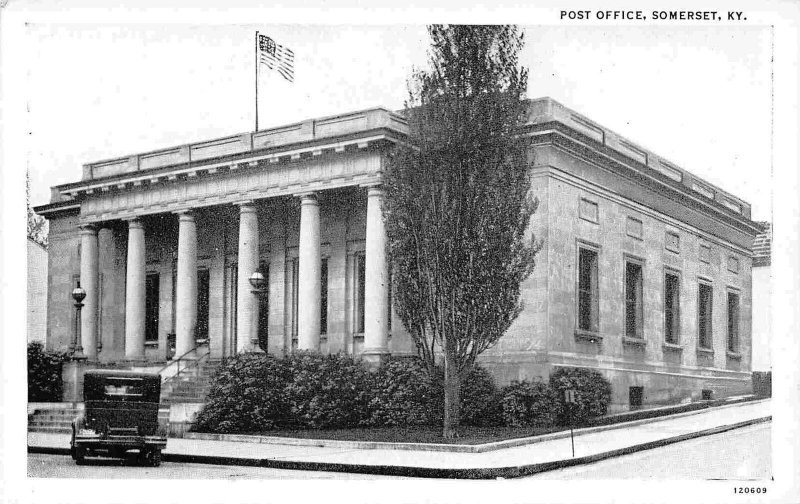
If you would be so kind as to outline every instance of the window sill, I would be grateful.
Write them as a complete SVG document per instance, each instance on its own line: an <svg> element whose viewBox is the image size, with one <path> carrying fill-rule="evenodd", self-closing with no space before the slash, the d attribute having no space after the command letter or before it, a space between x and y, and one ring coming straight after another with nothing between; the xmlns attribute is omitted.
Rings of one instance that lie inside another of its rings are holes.
<svg viewBox="0 0 800 504"><path fill-rule="evenodd" d="M696 349L698 354L708 355L709 356L713 356L714 352L714 350L710 348L698 347Z"/></svg>
<svg viewBox="0 0 800 504"><path fill-rule="evenodd" d="M622 341L623 345L624 344L639 346L646 346L647 342L643 337L637 337L623 336Z"/></svg>
<svg viewBox="0 0 800 504"><path fill-rule="evenodd" d="M741 360L742 356L742 354L738 352L733 352L729 350L725 353L729 359L740 360Z"/></svg>
<svg viewBox="0 0 800 504"><path fill-rule="evenodd" d="M159 342L157 341L146 341L144 344L145 348L158 348L159 346Z"/></svg>
<svg viewBox="0 0 800 504"><path fill-rule="evenodd" d="M591 343L601 343L603 338L599 333L593 331L589 331L580 329L575 329L575 339Z"/></svg>
<svg viewBox="0 0 800 504"><path fill-rule="evenodd" d="M663 344L662 342L662 348L667 351L682 352L684 348L684 347L678 344L676 344L664 342Z"/></svg>

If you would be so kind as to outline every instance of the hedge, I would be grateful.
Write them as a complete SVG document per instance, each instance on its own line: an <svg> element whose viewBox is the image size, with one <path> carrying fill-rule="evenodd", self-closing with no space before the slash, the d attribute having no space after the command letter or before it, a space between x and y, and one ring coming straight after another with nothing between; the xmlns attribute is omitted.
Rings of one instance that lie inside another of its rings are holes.
<svg viewBox="0 0 800 504"><path fill-rule="evenodd" d="M242 354L233 359L226 360L218 369L212 380L212 385L205 404L196 417L195 430L222 433L259 432L288 426L292 424L286 392L286 388L289 382L290 373L287 361L263 354Z"/></svg>
<svg viewBox="0 0 800 504"><path fill-rule="evenodd" d="M296 352L286 359L291 379L286 386L286 394L291 416L296 426L315 429L356 427L367 423L369 419L369 371L360 363L347 356L339 354L323 355L313 352Z"/></svg>
<svg viewBox="0 0 800 504"><path fill-rule="evenodd" d="M369 426L403 426L430 425L438 422L435 405L439 394L438 387L430 378L426 368L419 358L392 358L382 364L371 378L371 397L369 401Z"/></svg>
<svg viewBox="0 0 800 504"><path fill-rule="evenodd" d="M313 352L297 352L283 359L263 354L243 354L225 362L213 378L207 401L198 415L194 427L196 431L227 433L261 432L285 428L330 429L336 428L441 425L443 408L443 372L438 368L432 378L424 364L419 358L391 358L372 373L362 363L344 355L324 355ZM461 382L461 424L469 426L551 426L557 422L566 423L567 417L561 399L565 388L576 388L579 402L573 414L576 423L584 423L590 418L605 414L610 398L610 384L596 371L560 368L551 375L550 383L521 381L498 390L490 373L477 365Z"/></svg>
<svg viewBox="0 0 800 504"><path fill-rule="evenodd" d="M28 384L28 402L60 402L62 398L62 364L67 358L67 354L62 352L46 351L41 343L37 342L28 343L27 352Z"/></svg>
<svg viewBox="0 0 800 504"><path fill-rule="evenodd" d="M526 381L514 381L502 390L502 415L504 424L513 427L534 427L538 426L545 427L555 424L558 407L558 399L555 393L546 383Z"/></svg>

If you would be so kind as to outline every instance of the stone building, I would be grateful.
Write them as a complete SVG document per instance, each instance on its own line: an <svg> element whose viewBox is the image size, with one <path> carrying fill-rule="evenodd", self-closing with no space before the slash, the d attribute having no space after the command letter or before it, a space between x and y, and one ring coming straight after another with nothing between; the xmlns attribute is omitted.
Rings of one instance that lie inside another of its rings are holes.
<svg viewBox="0 0 800 504"><path fill-rule="evenodd" d="M87 164L80 181L53 187L52 202L35 209L51 221L47 344L65 350L71 342L75 314L68 295L79 279L87 294L81 322L83 347L91 362L161 366L167 359L209 353L212 359L260 349L282 356L296 348L352 354L374 362L389 354L413 354L413 343L392 311L382 207L381 172L388 148L405 137L406 125L402 115L378 108ZM722 395L748 391L750 384L751 346L751 249L758 227L750 219L750 205L552 100L531 100L529 121L522 132L532 140L532 189L541 202L530 227L545 242L534 273L522 286L526 307L507 334L481 360L504 383L514 379L546 377L555 366L582 366L600 369L613 383L615 409L646 402L674 402L709 394ZM255 293L249 278L259 270L267 286Z"/></svg>
<svg viewBox="0 0 800 504"><path fill-rule="evenodd" d="M752 265L752 286L753 296L752 309L753 313L752 332L753 349L752 360L752 370L766 372L771 370L772 315L771 304L771 251L772 231L770 222L758 222L761 231L754 240Z"/></svg>

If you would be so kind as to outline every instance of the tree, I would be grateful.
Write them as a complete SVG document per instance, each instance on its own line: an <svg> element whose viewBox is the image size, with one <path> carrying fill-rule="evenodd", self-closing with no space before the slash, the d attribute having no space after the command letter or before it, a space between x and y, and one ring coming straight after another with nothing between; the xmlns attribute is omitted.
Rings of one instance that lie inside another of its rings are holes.
<svg viewBox="0 0 800 504"><path fill-rule="evenodd" d="M29 171L26 171L26 192L27 214L27 236L43 246L47 246L47 222L45 218L35 213L32 208L30 202L30 175Z"/></svg>
<svg viewBox="0 0 800 504"><path fill-rule="evenodd" d="M523 36L515 26L429 26L428 30L431 40L430 69L415 71L409 81L409 98L404 109L408 123L408 142L391 153L384 176L387 197L384 212L390 254L393 265L393 294L398 311L430 373L444 363L444 438L458 436L460 381L470 372L478 355L495 345L521 311L520 283L531 274L539 246L527 228L538 203L529 193L530 186L528 152L529 141L519 134L528 114L524 96L528 73L518 65L518 54L523 45Z"/></svg>

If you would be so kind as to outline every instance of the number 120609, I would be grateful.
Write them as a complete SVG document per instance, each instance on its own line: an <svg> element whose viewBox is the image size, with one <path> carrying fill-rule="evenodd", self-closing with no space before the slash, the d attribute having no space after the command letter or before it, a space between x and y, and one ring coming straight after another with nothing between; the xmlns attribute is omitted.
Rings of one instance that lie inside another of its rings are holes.
<svg viewBox="0 0 800 504"><path fill-rule="evenodd" d="M765 494L767 491L767 487L734 487L734 494Z"/></svg>

